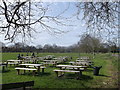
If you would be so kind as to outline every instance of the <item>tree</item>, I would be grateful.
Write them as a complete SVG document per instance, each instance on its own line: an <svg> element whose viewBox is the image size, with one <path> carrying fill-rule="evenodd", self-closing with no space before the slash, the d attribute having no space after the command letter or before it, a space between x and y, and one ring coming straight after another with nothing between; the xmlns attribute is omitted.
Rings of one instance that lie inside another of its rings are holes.
<svg viewBox="0 0 120 90"><path fill-rule="evenodd" d="M95 37L91 36L87 34L84 35L83 34L79 42L77 43L79 43L80 51L83 52L89 53L92 52L99 52L99 50L101 43L99 39Z"/></svg>
<svg viewBox="0 0 120 90"><path fill-rule="evenodd" d="M42 45L37 45L36 47L37 49L41 49L42 47Z"/></svg>
<svg viewBox="0 0 120 90"><path fill-rule="evenodd" d="M55 27L51 25L48 25L51 23L55 25L62 26L66 26L66 23L63 21L67 19L63 17L62 18L62 14L66 11L66 9L56 15L50 15L48 14L51 3L48 3L44 4L41 2L33 2L29 0L26 0L22 2L19 1L21 0L17 0L14 2L12 2L8 0L1 0L0 3L0 23L3 23L1 24L0 25L0 33L5 33L5 40L10 40L12 42L18 35L22 35L24 37L30 37L31 39L33 31L34 32L38 32L33 28L37 25L41 26L42 29L47 30L47 32L51 33L51 32L55 34L59 33L63 33L65 31L59 30L61 29Z"/></svg>
<svg viewBox="0 0 120 90"><path fill-rule="evenodd" d="M97 34L101 36L101 38L104 36L111 37L109 36L113 37L115 34L115 37L118 36L118 29L120 25L118 19L119 21L118 17L119 19L120 12L118 8L119 8L120 4L119 2L86 2L82 3L84 2L80 2L76 4L76 6L78 9L78 10L77 14L76 14L78 18L81 17L81 13L83 12L83 18L82 18L85 22L86 24L85 25L87 26L87 30L89 30L88 32L91 34Z"/></svg>

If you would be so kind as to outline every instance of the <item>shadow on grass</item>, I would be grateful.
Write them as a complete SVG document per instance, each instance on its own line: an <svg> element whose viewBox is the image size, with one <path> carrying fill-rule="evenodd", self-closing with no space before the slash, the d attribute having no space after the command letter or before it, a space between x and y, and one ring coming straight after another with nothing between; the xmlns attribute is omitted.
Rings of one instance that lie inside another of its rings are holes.
<svg viewBox="0 0 120 90"><path fill-rule="evenodd" d="M83 81L91 80L94 78L88 75L82 75L80 78L80 80L85 80Z"/></svg>
<svg viewBox="0 0 120 90"><path fill-rule="evenodd" d="M51 65L47 66L49 67L54 68L57 66Z"/></svg>
<svg viewBox="0 0 120 90"><path fill-rule="evenodd" d="M74 74L66 74L63 76L62 77L69 79L78 79L76 77L78 76ZM87 75L83 75L80 77L81 78L77 80L85 80L83 81L91 80L94 78L92 77ZM61 77L60 76L60 78L61 78Z"/></svg>
<svg viewBox="0 0 120 90"><path fill-rule="evenodd" d="M112 76L102 75L104 74L101 74L97 75L94 76L98 76L107 77L111 77Z"/></svg>
<svg viewBox="0 0 120 90"><path fill-rule="evenodd" d="M35 75L32 74L34 73L30 72L26 72L24 73L20 73L20 75L30 76L35 76L36 78L36 76L39 77L44 76L48 76L52 74L48 73L44 72L45 73L40 72L39 74L37 73L35 73Z"/></svg>
<svg viewBox="0 0 120 90"><path fill-rule="evenodd" d="M93 70L92 69L88 69L85 71L89 72L93 72Z"/></svg>
<svg viewBox="0 0 120 90"><path fill-rule="evenodd" d="M44 73L41 72L35 76L47 76L51 75L51 73L45 72Z"/></svg>
<svg viewBox="0 0 120 90"><path fill-rule="evenodd" d="M11 71L9 70L3 70L5 71L0 71L0 73L3 73Z"/></svg>

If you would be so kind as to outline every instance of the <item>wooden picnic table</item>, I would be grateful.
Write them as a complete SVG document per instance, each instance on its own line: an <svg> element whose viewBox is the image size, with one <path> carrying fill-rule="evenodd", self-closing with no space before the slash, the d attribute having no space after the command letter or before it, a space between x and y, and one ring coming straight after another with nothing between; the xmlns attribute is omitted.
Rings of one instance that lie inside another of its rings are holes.
<svg viewBox="0 0 120 90"><path fill-rule="evenodd" d="M7 64L4 63L0 63L0 65L2 68L3 73L5 70L5 66L7 69Z"/></svg>
<svg viewBox="0 0 120 90"><path fill-rule="evenodd" d="M23 58L25 63L31 63L29 62L36 63L38 62L38 58L37 57L27 56L23 56L25 57L21 57Z"/></svg>
<svg viewBox="0 0 120 90"><path fill-rule="evenodd" d="M45 64L51 64L56 65L57 64L57 60L42 60L46 63L43 64L47 65Z"/></svg>
<svg viewBox="0 0 120 90"><path fill-rule="evenodd" d="M23 60L7 60L7 64L13 65L12 64L14 65L19 64L21 64Z"/></svg>
<svg viewBox="0 0 120 90"><path fill-rule="evenodd" d="M70 65L56 65L56 67L60 67L60 69L65 68L73 68L73 69L77 68L77 70L80 70L80 68L86 68L88 66L82 66Z"/></svg>
<svg viewBox="0 0 120 90"><path fill-rule="evenodd" d="M69 62L71 65L80 65L85 66L83 65L88 66L93 65L93 61L89 60L78 60Z"/></svg>
<svg viewBox="0 0 120 90"><path fill-rule="evenodd" d="M81 58L77 58L77 60L90 60L90 58L88 57L79 57Z"/></svg>
<svg viewBox="0 0 120 90"><path fill-rule="evenodd" d="M72 65L76 63L72 61L68 63L70 63Z"/></svg>
<svg viewBox="0 0 120 90"><path fill-rule="evenodd" d="M42 60L45 62L57 62L57 60Z"/></svg>
<svg viewBox="0 0 120 90"><path fill-rule="evenodd" d="M75 64L78 65L89 65L87 66L93 65L93 61L87 60L76 60Z"/></svg>
<svg viewBox="0 0 120 90"><path fill-rule="evenodd" d="M21 62L23 60L6 60L9 62Z"/></svg>
<svg viewBox="0 0 120 90"><path fill-rule="evenodd" d="M65 72L73 72L78 73L78 76L79 80L82 75L82 72L84 69L85 68L88 66L82 66L68 65L57 65L55 66L60 68L60 70L53 70L56 72L57 76L59 76L58 73L59 72L61 72L60 77L62 74L63 76ZM65 70L67 69L73 69L71 70ZM63 75L62 73L63 71Z"/></svg>
<svg viewBox="0 0 120 90"><path fill-rule="evenodd" d="M64 67L64 69L68 68L72 68L74 71L75 69L81 71L81 68L87 68L87 66L83 66L71 65L56 65L56 67L60 67L58 68L63 69Z"/></svg>
<svg viewBox="0 0 120 90"><path fill-rule="evenodd" d="M40 71L40 67L44 64L18 64L21 66L29 67L33 66L33 67L37 68L38 74Z"/></svg>
<svg viewBox="0 0 120 90"><path fill-rule="evenodd" d="M93 61L87 60L76 60L76 62L91 62Z"/></svg>

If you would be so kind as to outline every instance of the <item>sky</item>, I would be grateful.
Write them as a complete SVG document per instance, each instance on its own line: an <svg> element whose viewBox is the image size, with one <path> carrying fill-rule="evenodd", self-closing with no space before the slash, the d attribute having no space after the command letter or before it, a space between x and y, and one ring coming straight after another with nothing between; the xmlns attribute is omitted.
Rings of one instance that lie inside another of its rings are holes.
<svg viewBox="0 0 120 90"><path fill-rule="evenodd" d="M69 20L71 21L63 21L67 24L71 25L73 26L58 26L51 23L47 23L50 25L56 28L59 28L66 32L65 33L59 34L54 35L54 34L47 32L49 31L43 30L42 29L39 25L34 27L36 28L35 29L39 32L41 33L32 33L33 39L27 39L25 43L29 45L31 45L35 46L40 45L45 46L43 45L48 44L52 45L55 44L59 46L69 46L75 44L80 40L79 35L83 34L85 31L85 26L83 22L81 21L83 20L79 20L75 17L74 17ZM67 2L55 2L51 4L49 10L47 14L49 15L53 15L54 16L62 12L66 9L68 10L66 11L61 15L64 17L70 17L75 14L77 10L75 6L75 3L69 2L71 3ZM0 41L6 44L7 45L9 45L13 43L8 43L9 41L4 40L4 35L0 35ZM22 42L21 40L22 36L21 38L20 36L16 38L15 42ZM46 5L46 2L42 3Z"/></svg>
<svg viewBox="0 0 120 90"><path fill-rule="evenodd" d="M42 4L44 7L49 4L49 8L47 13L46 14L46 15L55 16L61 14L59 13L63 13L60 15L63 17L67 17L65 18L71 17L70 20L66 20L62 21L66 24L71 25L73 26L62 26L56 25L53 23L49 21L48 23L45 18L44 22L45 20L46 22L44 23L55 28L57 28L65 32L65 33L58 34L54 34L53 31L48 32L48 31L43 29L40 25L36 25L32 27L38 32L36 33L32 32L32 34L33 38L26 38L26 41L23 42L22 39L24 39L20 36L16 37L15 42L16 43L18 42L22 42L26 44L31 46L31 45L35 46L40 45L44 46L46 44L52 45L55 44L59 46L70 46L77 43L80 39L80 36L85 33L87 29L86 28L85 22L82 19L83 15L82 14L84 13L80 13L79 18L78 20L77 17L75 15L77 11L77 7L76 9L75 4L77 2L69 2L71 3L67 2L43 2ZM2 42L6 44L6 46L13 44L15 43L10 43L8 42L10 41L4 40L4 34L0 34L0 42ZM37 14L39 12L33 12L37 15L35 17L37 18L38 17ZM103 34L106 34L106 32L103 32ZM35 9L33 6L32 9ZM63 11L66 10L65 12ZM101 39L103 39L102 37Z"/></svg>

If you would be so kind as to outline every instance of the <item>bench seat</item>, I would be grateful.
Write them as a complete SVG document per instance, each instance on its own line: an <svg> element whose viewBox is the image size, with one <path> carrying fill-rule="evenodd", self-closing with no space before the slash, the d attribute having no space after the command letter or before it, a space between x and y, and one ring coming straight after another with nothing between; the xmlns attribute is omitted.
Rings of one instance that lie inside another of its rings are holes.
<svg viewBox="0 0 120 90"><path fill-rule="evenodd" d="M42 69L42 73L44 73L44 69L47 67L41 66L40 69Z"/></svg>
<svg viewBox="0 0 120 90"><path fill-rule="evenodd" d="M2 90L31 90L33 89L29 87L35 86L34 85L34 81L27 81L25 82L20 82L10 83L4 84L0 84L0 86ZM30 88L27 88L28 87Z"/></svg>
<svg viewBox="0 0 120 90"><path fill-rule="evenodd" d="M65 69L68 69L68 70L78 70L79 71L78 68L69 68L69 67L66 68ZM85 68L80 68L81 71L85 70ZM64 69L64 68L63 68Z"/></svg>
<svg viewBox="0 0 120 90"><path fill-rule="evenodd" d="M26 70L36 70L38 69L26 68L16 68L14 69Z"/></svg>
<svg viewBox="0 0 120 90"><path fill-rule="evenodd" d="M80 71L68 70L53 70L56 72L72 72L79 73Z"/></svg>
<svg viewBox="0 0 120 90"><path fill-rule="evenodd" d="M16 65L20 63L18 63L7 63L10 65Z"/></svg>
<svg viewBox="0 0 120 90"><path fill-rule="evenodd" d="M71 72L77 74L78 74L77 80L78 78L79 80L81 75L82 77L82 72L81 71L71 70L60 70L54 69L56 70L52 70L55 72L57 76L58 77L63 76L65 72ZM60 72L60 75L57 73ZM63 72L63 73L62 74L62 72Z"/></svg>
<svg viewBox="0 0 120 90"><path fill-rule="evenodd" d="M44 69L47 67L41 66L40 69L42 69L42 73L44 73ZM33 66L28 66L31 67L35 67ZM36 66L36 68L37 68L37 67Z"/></svg>
<svg viewBox="0 0 120 90"><path fill-rule="evenodd" d="M35 71L38 69L26 68L17 67L15 68L17 71L18 76L20 74L20 70L24 70L24 74L26 70L33 71L33 75L35 75Z"/></svg>
<svg viewBox="0 0 120 90"><path fill-rule="evenodd" d="M57 63L49 62L44 63L45 67L47 65L51 65L49 64L53 65L57 65Z"/></svg>

